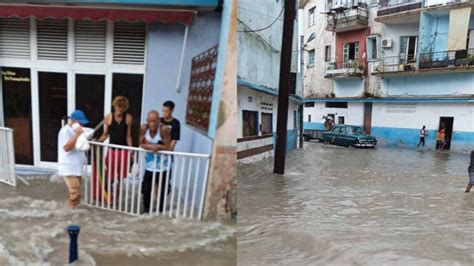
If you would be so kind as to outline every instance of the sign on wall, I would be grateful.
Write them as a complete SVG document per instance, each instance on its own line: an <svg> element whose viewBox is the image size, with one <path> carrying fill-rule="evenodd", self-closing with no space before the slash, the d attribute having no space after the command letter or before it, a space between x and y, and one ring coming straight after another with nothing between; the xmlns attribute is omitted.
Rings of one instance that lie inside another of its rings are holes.
<svg viewBox="0 0 474 266"><path fill-rule="evenodd" d="M415 103L387 103L386 106L386 112L389 113L416 113L417 109L417 104Z"/></svg>
<svg viewBox="0 0 474 266"><path fill-rule="evenodd" d="M216 70L217 55L218 51L218 46L214 46L208 50L196 56L192 60L191 77L190 81L187 105L186 120L187 124L191 125L203 131L207 132L209 128L209 122L211 110L213 88Z"/></svg>

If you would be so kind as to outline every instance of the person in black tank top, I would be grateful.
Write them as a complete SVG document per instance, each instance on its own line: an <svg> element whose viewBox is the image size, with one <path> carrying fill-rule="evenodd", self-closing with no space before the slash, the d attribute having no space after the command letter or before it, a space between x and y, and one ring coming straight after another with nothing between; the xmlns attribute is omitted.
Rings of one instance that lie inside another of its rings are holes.
<svg viewBox="0 0 474 266"><path fill-rule="evenodd" d="M117 96L113 101L113 111L104 117L104 128L102 136L99 139L100 142L105 141L108 137L110 144L125 146L132 146L132 137L131 130L133 119L132 115L127 112L129 105L128 99L122 96ZM113 185L116 178L123 179L127 177L129 172L128 165L130 153L127 149L117 148L108 148L105 158L104 165L106 166L104 187L99 190L101 193L95 196L95 199L102 200L102 191L106 196L105 202L111 202L112 205L114 199L119 199L118 195L114 195L112 194L116 192L116 194L120 193L120 182L117 182L114 192ZM112 187L108 187L109 183Z"/></svg>

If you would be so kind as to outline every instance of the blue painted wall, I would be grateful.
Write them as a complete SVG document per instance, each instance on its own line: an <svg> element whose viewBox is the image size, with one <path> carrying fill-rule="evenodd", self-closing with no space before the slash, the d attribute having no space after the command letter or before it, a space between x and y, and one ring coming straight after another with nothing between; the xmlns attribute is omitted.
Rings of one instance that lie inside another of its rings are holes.
<svg viewBox="0 0 474 266"><path fill-rule="evenodd" d="M150 110L155 109L161 113L161 107L163 102L167 100L172 100L176 104L174 116L181 121L181 138L176 147L176 151L211 154L212 146L212 141L206 134L197 131L185 123L185 117L192 57L218 44L221 21L220 14L208 13L201 13L190 28L188 34L188 38L181 78L181 92L177 93L176 86L185 27L178 24L171 24L167 25L160 23L150 24L149 29L147 55L147 67L145 77L145 84L144 93L142 123L145 123L146 115ZM198 194L196 199L200 199L200 192L204 184L204 173L205 166L203 161L200 166L200 172L197 187ZM177 173L172 173L174 178ZM184 181L183 187L187 185ZM189 185L193 186L194 182ZM186 165L184 169L188 169Z"/></svg>
<svg viewBox="0 0 474 266"><path fill-rule="evenodd" d="M439 15L428 13L423 12L420 17L419 45L419 53L428 53L442 51L446 51L447 47L447 43L449 24L449 15Z"/></svg>
<svg viewBox="0 0 474 266"><path fill-rule="evenodd" d="M204 153L210 154L212 142L208 137L185 124L185 117L192 57L219 43L220 20L221 21L219 14L207 13L197 17L195 22L191 27L188 34L188 38L181 78L181 93L176 92L177 79L185 27L177 24L172 24L166 25L161 23L157 23L150 25L149 30L147 61L147 68L145 80L144 114L141 121L145 123L146 113L152 109L156 109L161 112L161 105L165 100L170 100L174 101L176 105L174 114L181 122L182 127L181 132L181 139L178 143L176 150L185 152Z"/></svg>
<svg viewBox="0 0 474 266"><path fill-rule="evenodd" d="M425 75L409 76L391 77L382 79L381 89L384 95L391 96L422 96L426 95L439 96L459 96L468 94L473 95L474 91L473 87L474 81L474 75L471 73L456 73L450 74L444 73L446 74L434 75Z"/></svg>
<svg viewBox="0 0 474 266"><path fill-rule="evenodd" d="M308 122L304 122L304 126L303 124L305 130L324 130L324 124L322 123Z"/></svg>
<svg viewBox="0 0 474 266"><path fill-rule="evenodd" d="M371 134L379 139L379 145L399 146L410 147L416 147L419 141L419 129L405 128L377 127L372 127L372 132ZM466 152L474 149L474 132L466 132L454 131L452 136L451 145L451 150L462 152ZM434 149L436 144L436 130L429 130L427 138L425 140L426 144L426 148Z"/></svg>

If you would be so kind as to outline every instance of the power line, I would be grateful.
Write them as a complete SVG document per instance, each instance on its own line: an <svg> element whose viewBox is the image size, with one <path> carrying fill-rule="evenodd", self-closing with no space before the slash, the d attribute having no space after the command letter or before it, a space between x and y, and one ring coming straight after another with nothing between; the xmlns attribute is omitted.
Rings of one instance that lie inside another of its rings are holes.
<svg viewBox="0 0 474 266"><path fill-rule="evenodd" d="M238 32L242 32L246 33L251 32L257 32L265 30L269 28L275 24L283 13L284 9L284 6L283 6L279 14L275 20L269 25L263 28L254 30L246 30L236 31Z"/></svg>

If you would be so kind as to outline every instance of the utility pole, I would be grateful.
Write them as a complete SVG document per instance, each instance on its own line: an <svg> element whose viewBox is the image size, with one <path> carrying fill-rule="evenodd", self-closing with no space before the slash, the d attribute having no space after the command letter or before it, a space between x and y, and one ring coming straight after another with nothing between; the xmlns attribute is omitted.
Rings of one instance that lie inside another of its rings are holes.
<svg viewBox="0 0 474 266"><path fill-rule="evenodd" d="M284 174L285 166L286 147L287 129L289 98L290 77L292 52L294 21L296 13L296 0L285 0L284 7L285 8L284 13L283 32L281 54L279 84L278 101L277 124L277 132L275 152L274 163L274 173L279 174Z"/></svg>

